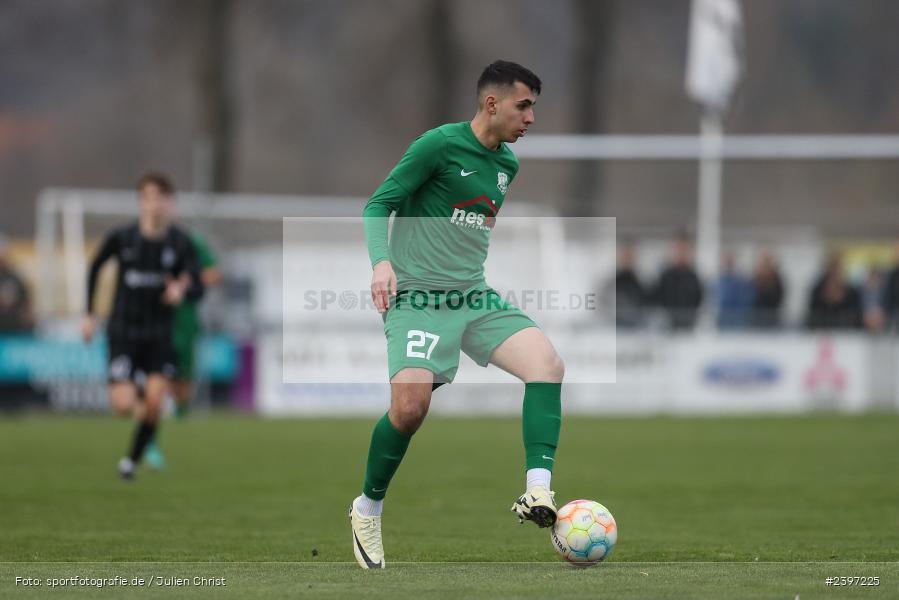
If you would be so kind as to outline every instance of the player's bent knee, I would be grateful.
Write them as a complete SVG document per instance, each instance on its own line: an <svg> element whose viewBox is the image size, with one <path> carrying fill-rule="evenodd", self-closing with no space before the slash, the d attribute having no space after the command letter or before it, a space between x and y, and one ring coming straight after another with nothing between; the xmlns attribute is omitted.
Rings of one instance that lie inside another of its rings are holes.
<svg viewBox="0 0 899 600"><path fill-rule="evenodd" d="M408 435L415 433L419 429L427 414L429 405L429 397L425 396L420 397L410 396L405 396L397 399L391 407L390 414L391 420L396 428L401 432Z"/></svg>
<svg viewBox="0 0 899 600"><path fill-rule="evenodd" d="M410 435L415 433L423 423L425 415L424 411L405 410L398 413L398 420L397 429L403 433Z"/></svg>
<svg viewBox="0 0 899 600"><path fill-rule="evenodd" d="M146 386L144 400L144 411L143 420L147 422L154 423L158 421L161 415L167 389L167 382L162 377L152 376L148 381Z"/></svg>
<svg viewBox="0 0 899 600"><path fill-rule="evenodd" d="M409 403L400 408L398 415L398 419L402 426L401 430L405 433L413 433L419 429L427 414L427 404Z"/></svg>
<svg viewBox="0 0 899 600"><path fill-rule="evenodd" d="M559 355L554 353L553 357L549 360L548 371L549 381L555 383L562 383L565 373L565 366L563 361Z"/></svg>
<svg viewBox="0 0 899 600"><path fill-rule="evenodd" d="M144 421L153 423L157 422L162 412L163 401L161 397L154 397L148 396L145 400L144 406L143 419Z"/></svg>
<svg viewBox="0 0 899 600"><path fill-rule="evenodd" d="M126 387L116 385L112 387L109 392L109 399L114 412L120 416L129 416L133 411L135 403L135 396L134 392Z"/></svg>
<svg viewBox="0 0 899 600"><path fill-rule="evenodd" d="M126 416L130 415L132 408L130 403L119 401L113 400L111 403L114 411L116 415L121 416Z"/></svg>
<svg viewBox="0 0 899 600"><path fill-rule="evenodd" d="M552 354L544 358L538 363L534 364L526 373L522 379L526 382L537 382L562 383L565 373L565 365L560 356L554 352Z"/></svg>

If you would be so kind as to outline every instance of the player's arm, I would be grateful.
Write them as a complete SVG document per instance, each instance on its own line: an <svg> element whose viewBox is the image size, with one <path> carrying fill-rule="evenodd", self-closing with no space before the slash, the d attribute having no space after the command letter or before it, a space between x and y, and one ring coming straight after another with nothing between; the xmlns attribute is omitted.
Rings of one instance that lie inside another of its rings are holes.
<svg viewBox="0 0 899 600"><path fill-rule="evenodd" d="M400 161L371 197L363 210L363 222L373 274L371 289L373 301L380 312L387 310L389 303L388 295L396 295L396 277L391 264L388 243L388 223L390 215L397 210L403 201L413 194L435 173L446 148L445 137L437 130L431 130L419 137L408 149Z"/></svg>
<svg viewBox="0 0 899 600"><path fill-rule="evenodd" d="M223 276L216 257L206 240L198 235L192 236L200 266L200 278L205 289L217 286L221 283Z"/></svg>
<svg viewBox="0 0 899 600"><path fill-rule="evenodd" d="M217 265L209 267L204 267L201 272L200 275L204 288L214 287L220 284L223 280L223 276L220 268Z"/></svg>
<svg viewBox="0 0 899 600"><path fill-rule="evenodd" d="M205 290L200 271L200 264L194 244L185 235L179 253L178 259L173 266L170 274L166 281L166 287L163 294L163 302L172 305L179 305L184 299L191 300L199 300L203 295Z"/></svg>
<svg viewBox="0 0 899 600"><path fill-rule="evenodd" d="M95 319L93 315L95 292L100 270L105 262L117 253L120 245L118 230L116 230L107 235L102 244L99 250L91 263L88 273L87 292L86 313L82 320L81 332L82 338L85 342L90 342L93 337L95 328Z"/></svg>
<svg viewBox="0 0 899 600"><path fill-rule="evenodd" d="M388 177L369 200L363 211L363 222L371 264L373 269L371 288L372 299L378 311L384 313L389 305L389 297L396 294L397 280L390 261L388 245L388 222L391 214L409 194L394 180Z"/></svg>

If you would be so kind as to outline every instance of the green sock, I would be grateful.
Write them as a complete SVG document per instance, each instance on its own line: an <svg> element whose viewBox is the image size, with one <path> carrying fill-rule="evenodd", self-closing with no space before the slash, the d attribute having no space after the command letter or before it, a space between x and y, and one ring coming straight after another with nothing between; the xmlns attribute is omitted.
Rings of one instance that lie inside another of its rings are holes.
<svg viewBox="0 0 899 600"><path fill-rule="evenodd" d="M376 424L373 431L368 457L363 491L364 495L374 500L380 500L385 497L387 488L402 459L412 438L396 430L386 414Z"/></svg>
<svg viewBox="0 0 899 600"><path fill-rule="evenodd" d="M561 423L561 383L533 382L526 384L523 404L522 421L523 436L526 458L526 469L543 468L552 471L556 449L559 439Z"/></svg>
<svg viewBox="0 0 899 600"><path fill-rule="evenodd" d="M190 410L189 403L185 402L180 404L180 402L175 404L175 416L178 418L183 418L187 416Z"/></svg>

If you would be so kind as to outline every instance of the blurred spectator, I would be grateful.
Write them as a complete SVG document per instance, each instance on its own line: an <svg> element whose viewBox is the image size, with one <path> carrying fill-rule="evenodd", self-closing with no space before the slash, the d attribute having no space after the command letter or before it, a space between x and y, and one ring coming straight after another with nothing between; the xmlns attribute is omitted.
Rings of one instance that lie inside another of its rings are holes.
<svg viewBox="0 0 899 600"><path fill-rule="evenodd" d="M828 262L827 268L812 290L807 318L807 328L812 329L860 329L863 325L861 300L859 292L845 281L841 259L833 256Z"/></svg>
<svg viewBox="0 0 899 600"><path fill-rule="evenodd" d="M782 280L775 258L770 252L764 252L759 258L752 280L754 292L752 305L751 324L754 328L768 329L780 327L780 311L784 295Z"/></svg>
<svg viewBox="0 0 899 600"><path fill-rule="evenodd" d="M661 273L652 294L654 303L661 308L671 329L680 330L690 329L694 327L703 296L702 284L692 264L692 252L689 240L684 236L677 236L672 245L671 262Z"/></svg>
<svg viewBox="0 0 899 600"><path fill-rule="evenodd" d="M883 300L885 324L888 329L895 332L899 331L899 243L896 244L896 256L897 264L888 274L884 283L884 291Z"/></svg>
<svg viewBox="0 0 899 600"><path fill-rule="evenodd" d="M717 322L720 329L731 329L742 328L748 326L753 300L753 289L751 281L738 271L734 254L729 251L724 254L721 271L716 289L718 304Z"/></svg>
<svg viewBox="0 0 899 600"><path fill-rule="evenodd" d="M872 268L869 271L864 284L860 291L860 298L862 307L863 321L864 326L869 332L874 333L882 331L885 325L884 306L883 302L884 296L884 286L883 275L879 270Z"/></svg>
<svg viewBox="0 0 899 600"><path fill-rule="evenodd" d="M633 242L623 242L618 250L618 266L613 283L614 287L615 315L616 327L631 329L642 327L645 323L645 313L648 302L648 291L635 273L636 251Z"/></svg>
<svg viewBox="0 0 899 600"><path fill-rule="evenodd" d="M28 291L22 279L9 262L8 255L8 244L6 238L0 234L0 333L12 333L30 331L32 323Z"/></svg>

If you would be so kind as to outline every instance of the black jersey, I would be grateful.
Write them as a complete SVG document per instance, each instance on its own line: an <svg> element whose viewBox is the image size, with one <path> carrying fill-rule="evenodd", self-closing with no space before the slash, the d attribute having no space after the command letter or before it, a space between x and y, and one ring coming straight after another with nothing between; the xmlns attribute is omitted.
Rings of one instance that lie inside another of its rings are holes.
<svg viewBox="0 0 899 600"><path fill-rule="evenodd" d="M199 271L199 264L194 246L186 233L174 226L169 226L161 239L144 238L137 223L115 229L109 233L91 265L88 280L88 313L93 312L93 297L100 268L109 258L117 258L119 268L113 309L108 324L108 334L111 339L127 341L145 341L168 340L172 337L174 307L164 303L162 299L168 277L177 277L186 272L191 275L191 283L184 298L198 299L203 291Z"/></svg>

